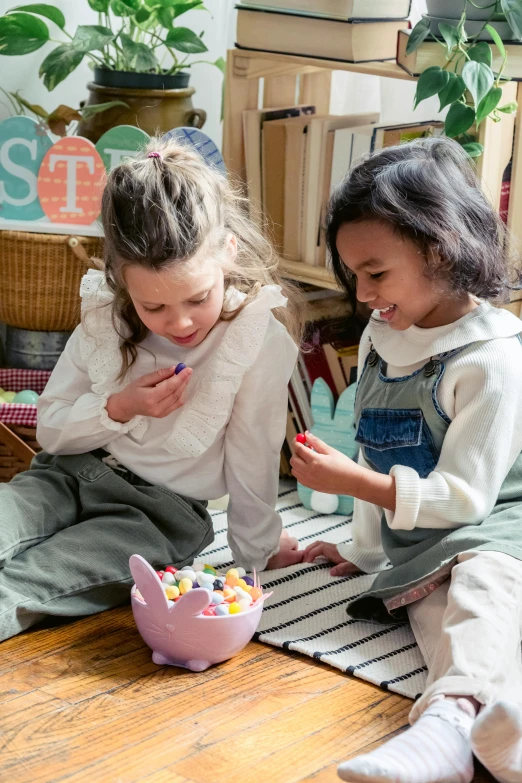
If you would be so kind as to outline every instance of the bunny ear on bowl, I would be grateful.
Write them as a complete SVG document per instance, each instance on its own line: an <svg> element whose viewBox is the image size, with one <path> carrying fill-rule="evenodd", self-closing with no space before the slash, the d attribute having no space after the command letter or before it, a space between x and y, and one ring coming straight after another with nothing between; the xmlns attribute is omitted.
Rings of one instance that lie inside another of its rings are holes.
<svg viewBox="0 0 522 783"><path fill-rule="evenodd" d="M131 572L137 587L149 607L153 609L162 609L167 610L168 606L166 595L157 574L147 561L141 555L133 554L129 560L129 564Z"/></svg>
<svg viewBox="0 0 522 783"><path fill-rule="evenodd" d="M190 590L182 596L170 610L171 612L175 612L177 617L184 616L182 615L191 616L197 615L204 611L210 604L211 600L211 594L209 590L200 588L198 589Z"/></svg>

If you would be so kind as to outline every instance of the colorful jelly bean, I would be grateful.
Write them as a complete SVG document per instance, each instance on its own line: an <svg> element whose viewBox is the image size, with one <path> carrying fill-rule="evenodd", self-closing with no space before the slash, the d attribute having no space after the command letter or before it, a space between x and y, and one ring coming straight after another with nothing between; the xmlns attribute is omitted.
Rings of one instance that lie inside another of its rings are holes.
<svg viewBox="0 0 522 783"><path fill-rule="evenodd" d="M172 565L167 566L163 569L159 569L156 573L162 584L169 607L173 606L185 593L193 589L203 589L209 592L210 605L201 613L205 616L223 616L245 612L263 596L262 588L256 586L253 578L247 575L244 569L240 567L229 569L226 575L218 574L215 568L207 564L201 563L196 563L191 566L185 566L179 569ZM145 600L136 588L134 592L135 597L145 602Z"/></svg>
<svg viewBox="0 0 522 783"><path fill-rule="evenodd" d="M182 578L179 584L179 590L181 594L182 595L189 591L189 590L193 589L193 581L188 578Z"/></svg>

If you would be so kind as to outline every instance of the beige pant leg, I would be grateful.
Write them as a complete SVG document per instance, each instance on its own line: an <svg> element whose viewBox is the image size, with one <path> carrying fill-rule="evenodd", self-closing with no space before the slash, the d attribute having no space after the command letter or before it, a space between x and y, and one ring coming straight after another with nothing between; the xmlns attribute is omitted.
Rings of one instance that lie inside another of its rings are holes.
<svg viewBox="0 0 522 783"><path fill-rule="evenodd" d="M433 697L439 695L472 696L485 706L503 697L522 704L522 562L503 553L478 551L463 553L451 573L451 578L433 593L408 607L411 626L428 668L427 690L414 705L409 720L415 722Z"/></svg>

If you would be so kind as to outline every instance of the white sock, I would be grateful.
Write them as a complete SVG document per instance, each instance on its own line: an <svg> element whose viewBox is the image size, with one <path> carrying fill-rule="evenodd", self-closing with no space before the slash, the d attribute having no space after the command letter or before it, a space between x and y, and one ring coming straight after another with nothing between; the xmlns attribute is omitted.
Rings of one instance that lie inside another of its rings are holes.
<svg viewBox="0 0 522 783"><path fill-rule="evenodd" d="M413 727L369 754L359 756L338 766L338 774L342 780L354 783L447 783L471 783L473 776L473 759L470 740L470 734L474 719L474 710L469 701L465 699L442 698L431 703Z"/></svg>
<svg viewBox="0 0 522 783"><path fill-rule="evenodd" d="M494 777L501 783L522 783L522 708L514 703L504 701L500 701L484 709L479 715L473 727L471 738L473 750L476 756Z"/></svg>

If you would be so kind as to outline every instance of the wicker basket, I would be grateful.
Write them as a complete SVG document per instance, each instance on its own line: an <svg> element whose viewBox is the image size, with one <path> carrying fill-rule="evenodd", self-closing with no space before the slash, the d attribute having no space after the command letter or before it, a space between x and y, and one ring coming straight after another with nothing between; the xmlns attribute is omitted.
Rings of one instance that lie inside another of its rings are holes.
<svg viewBox="0 0 522 783"><path fill-rule="evenodd" d="M0 255L2 271L0 278L0 320L13 327L37 331L72 331L80 320L80 304L79 291L81 278L91 263L90 256L100 256L102 252L102 242L100 238L19 232L15 231L0 231Z"/></svg>
<svg viewBox="0 0 522 783"><path fill-rule="evenodd" d="M7 426L0 421L0 483L5 483L10 481L15 475L28 469L32 459L37 452L42 450L36 440L36 427L25 427L13 425Z"/></svg>
<svg viewBox="0 0 522 783"><path fill-rule="evenodd" d="M9 482L16 474L28 469L32 459L41 448L36 440L36 426L37 412L36 405L11 404L0 405L0 483ZM32 389L41 395L50 376L51 372L39 370L30 370L0 369L0 385L3 389L16 392L26 389Z"/></svg>

